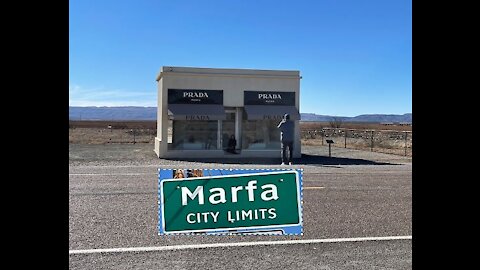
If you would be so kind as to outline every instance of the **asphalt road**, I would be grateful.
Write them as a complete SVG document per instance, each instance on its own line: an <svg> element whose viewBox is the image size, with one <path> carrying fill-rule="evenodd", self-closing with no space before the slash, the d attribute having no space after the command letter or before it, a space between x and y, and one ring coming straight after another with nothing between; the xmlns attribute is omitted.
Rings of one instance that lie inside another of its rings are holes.
<svg viewBox="0 0 480 270"><path fill-rule="evenodd" d="M304 190L304 236L161 236L157 235L157 169L169 167L156 159L130 164L119 159L114 163L96 164L76 162L70 166L69 187L69 250L85 250L139 247L155 247L217 243L233 243L267 241L395 236L412 236L412 168L409 162L399 162L388 165L342 165L305 164L296 166L304 169L304 187L322 187ZM198 248L163 251L144 251L109 253L69 254L70 269L270 269L280 267L287 269L410 269L412 264L412 253L411 240L389 240L381 241L343 242L254 246ZM219 167L271 168L277 165L242 165L206 163L175 162L175 166L208 168Z"/></svg>
<svg viewBox="0 0 480 270"><path fill-rule="evenodd" d="M336 243L274 246L231 248L219 248L155 252L97 254L85 254L70 256L70 269L323 269L327 270L340 269L411 269L411 240L398 240L389 242Z"/></svg>

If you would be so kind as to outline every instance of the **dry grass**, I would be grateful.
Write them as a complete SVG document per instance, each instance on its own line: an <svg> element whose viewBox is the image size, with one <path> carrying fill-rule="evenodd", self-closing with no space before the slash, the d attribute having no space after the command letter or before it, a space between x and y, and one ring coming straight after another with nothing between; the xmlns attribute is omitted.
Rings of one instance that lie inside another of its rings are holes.
<svg viewBox="0 0 480 270"><path fill-rule="evenodd" d="M76 144L130 144L134 142L133 129L135 132L135 143L153 143L156 135L156 121L70 121L69 136L69 142ZM376 129L373 133L374 141L374 151L378 152L401 155L405 155L405 132L403 131L411 131L412 126L386 126L377 124L344 123L342 128L353 129L347 131L347 148L371 151L371 133L365 130ZM322 127L329 128L329 123L315 122L301 122L300 125L302 137L301 141L302 145L322 145L322 141L326 145L325 139L327 138L335 140L334 147L345 147L345 132L343 129L337 130L327 129L324 133L322 138ZM407 156L412 156L412 134L409 132L407 136ZM390 133L385 130L392 130ZM109 124L112 128L108 128Z"/></svg>
<svg viewBox="0 0 480 270"><path fill-rule="evenodd" d="M373 151L378 152L399 155L405 155L405 139L390 139L377 135L378 137L374 137L373 145L374 143ZM355 138L347 137L347 148L367 151L371 151L371 137ZM304 145L317 146L328 145L324 139L322 145L322 139L320 136L317 138L302 138L301 142L303 146ZM328 137L328 139L332 139L334 142L333 147L344 148L345 146L345 137ZM412 143L411 136L409 139L407 136L407 156L412 156Z"/></svg>
<svg viewBox="0 0 480 270"><path fill-rule="evenodd" d="M69 128L69 143L84 144L98 144L121 143L134 143L134 137L133 132L129 129L111 129L103 128L105 129L93 128ZM150 129L135 129L135 143L152 143L156 134L156 130Z"/></svg>
<svg viewBox="0 0 480 270"><path fill-rule="evenodd" d="M114 129L157 129L157 121L83 121L69 120L69 128L98 128L102 129L107 128L110 126Z"/></svg>
<svg viewBox="0 0 480 270"><path fill-rule="evenodd" d="M157 121L69 121L69 142L79 144L102 144L125 143L149 143L153 143L156 133Z"/></svg>
<svg viewBox="0 0 480 270"><path fill-rule="evenodd" d="M343 122L340 128L370 130L384 130L407 131L412 131L412 126L402 125L385 125L377 123L359 123ZM300 130L320 130L323 128L331 128L330 122L300 122Z"/></svg>
<svg viewBox="0 0 480 270"><path fill-rule="evenodd" d="M70 120L69 123L70 128L107 128L110 124L113 129L130 129L135 128L152 129L156 129L157 121L80 121ZM397 125L384 125L376 123L352 123L344 122L341 124L341 128L354 129L392 130L401 131L411 131L413 126ZM300 126L301 130L312 130L326 128L330 128L330 122L300 122Z"/></svg>

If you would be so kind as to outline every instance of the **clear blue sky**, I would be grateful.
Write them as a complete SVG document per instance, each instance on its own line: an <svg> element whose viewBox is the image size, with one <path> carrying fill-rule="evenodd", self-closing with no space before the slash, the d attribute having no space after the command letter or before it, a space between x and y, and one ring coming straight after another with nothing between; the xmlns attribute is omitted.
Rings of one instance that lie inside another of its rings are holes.
<svg viewBox="0 0 480 270"><path fill-rule="evenodd" d="M156 0L152 1L96 0L70 0L69 25L69 106L156 106L157 89L155 79L162 66L186 66L191 67L299 70L303 78L300 84L300 112L342 116L355 116L361 114L402 114L412 112L412 0L319 0L315 1L209 0Z"/></svg>

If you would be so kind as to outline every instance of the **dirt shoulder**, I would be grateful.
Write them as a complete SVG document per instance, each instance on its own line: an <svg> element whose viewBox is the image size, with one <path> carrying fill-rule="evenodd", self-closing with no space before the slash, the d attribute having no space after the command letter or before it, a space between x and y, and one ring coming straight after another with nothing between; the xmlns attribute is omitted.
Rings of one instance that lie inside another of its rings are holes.
<svg viewBox="0 0 480 270"><path fill-rule="evenodd" d="M126 165L174 165L190 163L196 165L211 163L221 164L225 163L232 164L260 164L271 165L279 164L281 158L261 159L249 159L227 160L220 159L188 160L159 159L154 152L154 145L150 143L124 144L102 144L98 145L90 144L70 144L69 146L69 162L71 166L82 165L96 165L100 166L109 165L117 166ZM328 146L320 146L302 145L302 158L295 160L295 164L334 165L370 165L393 164L405 164L411 163L411 157L407 157L367 151L332 147L332 157L328 158Z"/></svg>

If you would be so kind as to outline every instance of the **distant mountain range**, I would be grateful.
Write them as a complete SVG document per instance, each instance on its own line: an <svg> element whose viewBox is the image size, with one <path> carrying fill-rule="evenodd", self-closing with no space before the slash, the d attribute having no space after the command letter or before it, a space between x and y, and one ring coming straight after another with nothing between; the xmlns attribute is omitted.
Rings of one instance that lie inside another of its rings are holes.
<svg viewBox="0 0 480 270"><path fill-rule="evenodd" d="M121 107L75 107L69 106L69 119L72 120L156 120L157 116L157 107L135 107L131 106Z"/></svg>
<svg viewBox="0 0 480 270"><path fill-rule="evenodd" d="M370 114L360 115L353 117L332 116L324 115L319 115L311 113L301 113L301 121L309 121L328 122L337 119L344 122L368 122L387 123L391 122L408 123L412 123L412 113L407 113L402 115L388 114Z"/></svg>
<svg viewBox="0 0 480 270"><path fill-rule="evenodd" d="M157 107L130 107L132 106L124 107L75 107L69 106L69 119L72 120L156 120L157 112ZM301 113L301 121L310 121L327 122L338 119L344 122L370 122L387 123L391 122L410 123L412 122L412 113L407 113L402 115L386 114L372 114L360 115L353 117L332 116L326 115L319 115L312 113Z"/></svg>

